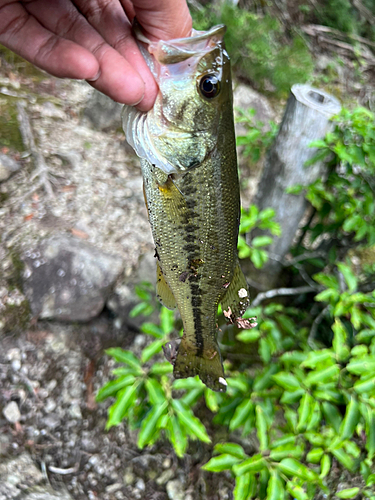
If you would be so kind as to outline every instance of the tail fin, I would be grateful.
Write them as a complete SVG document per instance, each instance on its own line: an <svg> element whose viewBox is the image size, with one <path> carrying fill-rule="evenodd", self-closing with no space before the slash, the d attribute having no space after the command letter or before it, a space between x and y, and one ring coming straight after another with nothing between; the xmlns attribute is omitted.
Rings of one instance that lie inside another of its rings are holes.
<svg viewBox="0 0 375 500"><path fill-rule="evenodd" d="M198 375L204 384L211 389L218 392L225 392L226 390L227 384L224 377L224 371L219 348L216 343L215 349L210 349L208 356L204 352L202 356L198 356L195 349L189 348L182 338L174 365L174 376L176 379L181 378L185 378Z"/></svg>

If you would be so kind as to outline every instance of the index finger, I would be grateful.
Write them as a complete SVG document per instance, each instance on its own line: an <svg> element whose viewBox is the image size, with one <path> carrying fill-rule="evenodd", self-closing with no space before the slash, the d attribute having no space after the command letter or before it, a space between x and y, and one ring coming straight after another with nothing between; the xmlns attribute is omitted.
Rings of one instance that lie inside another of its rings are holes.
<svg viewBox="0 0 375 500"><path fill-rule="evenodd" d="M63 78L86 79L95 79L99 71L99 65L94 55L88 50L73 42L57 36L45 28L16 1L6 2L0 0L0 43L42 69L55 76Z"/></svg>

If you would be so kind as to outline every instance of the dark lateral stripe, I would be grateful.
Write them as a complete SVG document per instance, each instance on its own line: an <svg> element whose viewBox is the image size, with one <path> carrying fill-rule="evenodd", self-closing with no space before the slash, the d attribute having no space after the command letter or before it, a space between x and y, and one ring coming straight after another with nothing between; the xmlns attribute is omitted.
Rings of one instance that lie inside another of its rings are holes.
<svg viewBox="0 0 375 500"><path fill-rule="evenodd" d="M195 343L197 348L197 352L196 355L200 357L204 356L203 355L204 349L204 340L202 332L202 320L201 309L198 307L193 307L194 329L195 327Z"/></svg>

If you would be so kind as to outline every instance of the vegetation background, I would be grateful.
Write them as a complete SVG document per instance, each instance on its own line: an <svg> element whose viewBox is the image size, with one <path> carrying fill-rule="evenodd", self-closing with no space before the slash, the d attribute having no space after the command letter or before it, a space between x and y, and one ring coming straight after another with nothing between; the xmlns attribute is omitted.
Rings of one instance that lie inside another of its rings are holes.
<svg viewBox="0 0 375 500"><path fill-rule="evenodd" d="M298 185L289 190L291 196L304 193L309 206L287 256L281 263L282 269L273 290L263 288L254 277L273 256L266 251L273 238L282 237L273 209L260 210L252 203L243 206L240 230L239 253L242 267L247 270L253 303L245 318L257 317L258 326L250 330L238 330L234 325L226 326L221 310L218 317L220 328L219 339L228 377L227 394L213 393L197 379L173 380L171 365L162 359L161 346L181 331L181 322L177 314L161 307L156 301L153 286L143 281L136 286L138 304L131 310L130 317L142 317L141 331L150 339L139 356L128 350L112 347L105 352L116 361L112 379L96 395L97 402L110 399L106 429L124 424L136 433L138 448L153 450L161 446L171 446L179 460L193 455L198 443L204 448L206 461L195 461L206 481L215 484L215 474L223 475L232 485L232 497L236 500L322 499L329 498L375 499L375 91L375 5L373 0L297 0L221 2L194 2L190 3L196 29L206 29L214 24L227 24L226 46L231 57L235 80L250 86L264 94L281 114L293 83L310 83L331 93L342 101L343 111L334 120L334 130L313 145L318 151L314 161L325 159L327 173L311 185ZM239 110L238 117L244 132L236 139L241 147L240 172L242 188L246 194L248 179L261 170L267 151L279 130L275 123L261 123L253 110ZM8 111L0 116L1 136L4 147L19 148L19 135L10 136L9 123L16 118ZM217 498L213 487L205 497ZM1 57L9 62L10 55L2 50Z"/></svg>

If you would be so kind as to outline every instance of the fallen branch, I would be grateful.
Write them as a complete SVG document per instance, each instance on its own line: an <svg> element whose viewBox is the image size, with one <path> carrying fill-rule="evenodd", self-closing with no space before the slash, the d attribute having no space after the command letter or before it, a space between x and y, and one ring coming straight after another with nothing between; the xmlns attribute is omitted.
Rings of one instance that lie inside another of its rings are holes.
<svg viewBox="0 0 375 500"><path fill-rule="evenodd" d="M278 296L296 295L304 293L316 293L317 289L310 286L301 286L303 287L289 288L281 288L270 290L266 292L259 293L253 301L251 305L252 307L256 307L262 302L267 299L269 299Z"/></svg>
<svg viewBox="0 0 375 500"><path fill-rule="evenodd" d="M30 122L28 115L26 111L24 102L20 101L17 104L19 128L25 148L31 153L37 168L29 180L33 182L38 176L39 180L25 196L25 198L41 187L45 189L49 198L55 198L50 181L48 179L48 174L49 172L43 156L38 149L36 145Z"/></svg>
<svg viewBox="0 0 375 500"><path fill-rule="evenodd" d="M369 46L375 48L375 43L365 38L360 36L342 32L336 29L321 25L312 24L308 25L302 26L302 30L307 34L312 36L318 33L326 33L331 34L342 40L347 40L348 38L359 42Z"/></svg>

